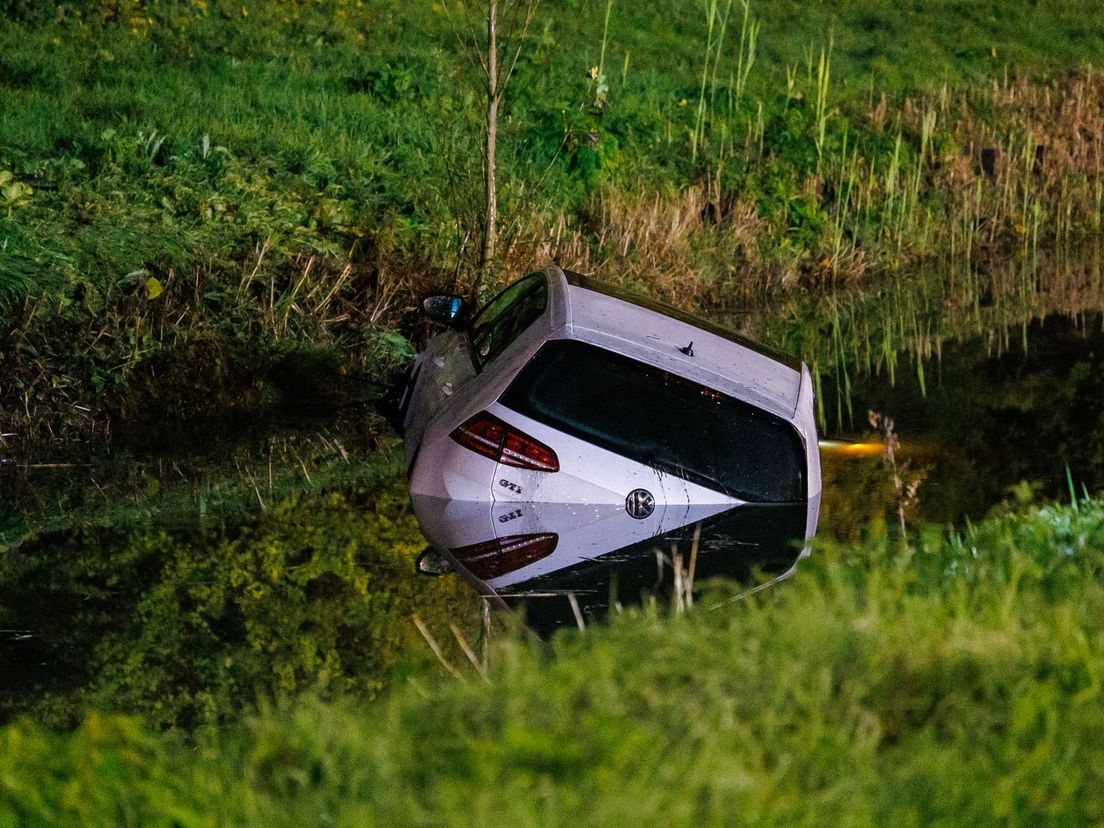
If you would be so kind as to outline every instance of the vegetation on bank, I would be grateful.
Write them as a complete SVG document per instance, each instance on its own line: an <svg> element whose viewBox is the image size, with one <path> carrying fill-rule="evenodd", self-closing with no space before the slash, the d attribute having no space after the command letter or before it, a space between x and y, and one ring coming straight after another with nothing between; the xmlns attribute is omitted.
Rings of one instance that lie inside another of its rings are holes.
<svg viewBox="0 0 1104 828"><path fill-rule="evenodd" d="M230 726L184 734L154 730L137 718L95 712L69 733L54 733L25 719L0 728L0 824L384 824L503 822L544 825L643 821L690 825L765 822L1092 824L1104 818L1104 701L1102 697L1104 501L1085 499L1019 516L994 517L959 534L928 529L906 547L874 527L859 545L821 548L786 585L738 600L722 585L682 616L656 608L621 613L608 628L563 633L544 646L505 636L492 647L488 682L469 669L459 681L432 667L408 676L384 699L366 706L351 699L268 708Z"/></svg>
<svg viewBox="0 0 1104 828"><path fill-rule="evenodd" d="M786 585L739 600L721 583L687 615L652 606L541 645L499 630L486 683L464 657L460 635L477 647L473 600L455 581L416 579L410 561L422 543L383 442L370 432L355 470L339 440L269 442L258 452L190 458L176 450L156 471L118 455L114 467L0 502L0 824L424 823L516 820L521 823L798 821L1090 823L1104 821L1102 657L1104 502L1086 498L1019 517L1003 513L958 533L927 527L905 546L878 522L862 532L839 495L850 546L824 544ZM455 4L276 0L0 0L0 464L33 440L118 433L156 443L198 416L194 442L210 442L212 412L254 428L256 411L359 402L410 353L414 299L429 286L471 290L479 220L478 94L455 42ZM855 373L914 371L923 394L925 363L948 339L988 330L998 351L1046 314L1100 312L1103 288L1097 239L1104 195L1104 78L1088 67L1104 46L1104 22L1073 2L797 3L632 4L569 0L543 6L504 105L499 151L506 242L497 280L551 258L730 321L807 359L834 382L817 397L843 423ZM1076 440L1097 470L1099 371L1075 344L1061 371L1025 370L1014 400L946 397L974 418L1043 412L1058 392L1085 418L1025 420L1068 463ZM409 617L416 612L463 679L446 677ZM863 496L900 498L872 468ZM974 392L971 357L945 362ZM1029 503L1037 493L1027 481L1012 494ZM988 438L962 452L995 451Z"/></svg>
<svg viewBox="0 0 1104 828"><path fill-rule="evenodd" d="M457 45L453 7L385 2L239 3L172 0L54 3L8 0L0 33L0 260L0 432L32 437L84 436L137 422L189 416L199 409L253 411L304 393L281 383L288 370L330 380L384 375L408 350L413 299L431 285L471 288L480 188L477 92ZM1084 66L1104 43L1104 23L1063 0L1030 5L946 2L889 9L856 0L812 11L803 4L714 4L671 8L576 0L542 8L504 102L499 149L501 204L507 244L498 272L502 280L550 257L705 312L908 273L918 261L951 258L957 263L924 278L966 281L976 298L989 290L986 258L1060 250L1100 231L1104 102L1101 76Z"/></svg>

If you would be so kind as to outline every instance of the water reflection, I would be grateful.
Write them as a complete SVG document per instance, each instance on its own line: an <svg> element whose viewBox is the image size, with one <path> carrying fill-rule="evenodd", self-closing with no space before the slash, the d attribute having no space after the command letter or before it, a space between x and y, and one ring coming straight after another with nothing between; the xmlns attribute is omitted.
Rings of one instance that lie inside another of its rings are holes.
<svg viewBox="0 0 1104 828"><path fill-rule="evenodd" d="M844 413L838 430L855 438L867 437L866 412L871 409L894 416L902 444L899 456L910 463L908 476L919 481L916 503L909 516L911 522L959 523L965 518L978 519L999 503L1068 497L1071 481L1078 495L1104 486L1104 315L1087 313L1078 319L1055 315L1026 325L1026 344L1016 339L998 349L989 335L944 343L939 352L921 361L925 373L891 377L884 371L847 379L852 418ZM896 494L879 459L858 460L826 454L823 461L825 530L835 537L852 538L871 519L895 508ZM845 381L836 375L825 380L826 393L831 394Z"/></svg>
<svg viewBox="0 0 1104 828"><path fill-rule="evenodd" d="M797 295L785 302L757 308L728 322L747 334L803 356L817 376L818 420L823 435L870 440L867 413L871 409L894 417L902 444L901 459L908 462L910 479L918 482L916 503L908 510L909 523L955 523L981 517L994 507L1068 496L1071 479L1077 492L1104 488L1104 277L1103 249L1096 245L1009 258L946 263L910 273L893 273L827 294ZM823 456L824 507L820 532L839 539L855 539L872 519L892 518L898 504L894 487L880 461L832 453Z"/></svg>
<svg viewBox="0 0 1104 828"><path fill-rule="evenodd" d="M817 522L819 500L784 504L745 504L734 507L701 505L662 506L647 520L633 519L622 506L567 503L494 503L448 500L416 496L411 499L426 538L478 592L498 604L522 609L529 625L543 634L561 625L582 625L605 617L613 605L636 603L651 597L666 601L691 600L696 588L714 578L723 577L751 586L789 575L807 549Z"/></svg>
<svg viewBox="0 0 1104 828"><path fill-rule="evenodd" d="M851 386L872 375L888 378L890 384L911 378L922 390L933 379L932 366L938 364L945 350L957 344L988 357L999 357L1014 350L1029 351L1044 320L1067 319L1074 327L1099 329L1100 314L1104 311L1104 254L1099 246L1068 250L1012 259L945 263L926 270L890 274L828 293L797 294L781 302L765 303L726 321L738 330L801 357L826 384L817 387L820 424L833 432L849 419L865 422L866 411L855 409Z"/></svg>

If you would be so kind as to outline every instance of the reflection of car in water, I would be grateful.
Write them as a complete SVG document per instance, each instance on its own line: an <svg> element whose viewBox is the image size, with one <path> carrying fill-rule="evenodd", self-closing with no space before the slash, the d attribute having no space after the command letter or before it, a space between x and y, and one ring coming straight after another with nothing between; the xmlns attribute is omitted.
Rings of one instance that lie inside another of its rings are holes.
<svg viewBox="0 0 1104 828"><path fill-rule="evenodd" d="M411 491L419 521L435 544L431 503L463 502L466 521L478 513L489 530L475 544L514 537L506 551L470 550L465 568L483 584L499 580L502 555L529 561L536 574L544 561L561 558L547 532L519 530L538 512L560 505L589 525L585 515L616 514L632 535L650 538L746 504L800 504L805 521L796 539L810 538L815 530L821 487L810 372L802 363L768 352L731 333L669 308L552 266L514 282L472 316L458 297L430 296L422 306L431 317L449 326L416 359L400 403Z"/></svg>
<svg viewBox="0 0 1104 828"><path fill-rule="evenodd" d="M721 576L747 583L779 579L791 573L803 551L810 503L797 503L659 507L652 522L633 519L622 506L533 503L492 504L415 496L413 502L425 535L433 546L423 555L438 556L446 571L457 570L480 594L524 610L528 623L538 632L604 617L612 603L631 604L649 595L667 599L675 587L675 564L698 585Z"/></svg>

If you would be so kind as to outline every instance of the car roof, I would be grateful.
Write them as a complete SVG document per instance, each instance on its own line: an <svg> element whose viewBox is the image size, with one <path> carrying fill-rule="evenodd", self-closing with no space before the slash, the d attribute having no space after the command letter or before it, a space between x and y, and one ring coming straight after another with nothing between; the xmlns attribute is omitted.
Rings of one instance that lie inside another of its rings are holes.
<svg viewBox="0 0 1104 828"><path fill-rule="evenodd" d="M802 362L762 347L730 331L663 304L570 271L562 271L566 282L566 325L572 337L600 345L704 384L789 419L795 415L800 392ZM692 344L692 355L681 350Z"/></svg>

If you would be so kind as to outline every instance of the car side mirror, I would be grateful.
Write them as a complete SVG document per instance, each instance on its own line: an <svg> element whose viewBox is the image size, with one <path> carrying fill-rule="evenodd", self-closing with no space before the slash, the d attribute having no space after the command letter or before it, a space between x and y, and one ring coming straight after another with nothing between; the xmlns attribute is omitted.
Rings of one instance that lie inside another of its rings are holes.
<svg viewBox="0 0 1104 828"><path fill-rule="evenodd" d="M452 295L431 295L424 298L421 304L422 310L431 320L450 327L458 327L465 307L465 302L461 297Z"/></svg>

